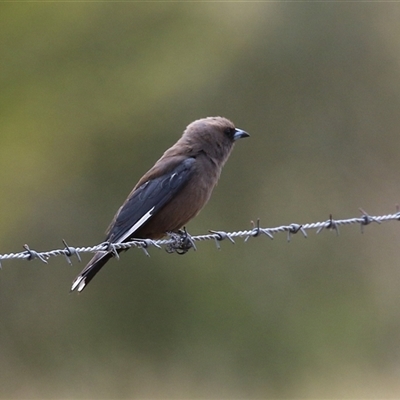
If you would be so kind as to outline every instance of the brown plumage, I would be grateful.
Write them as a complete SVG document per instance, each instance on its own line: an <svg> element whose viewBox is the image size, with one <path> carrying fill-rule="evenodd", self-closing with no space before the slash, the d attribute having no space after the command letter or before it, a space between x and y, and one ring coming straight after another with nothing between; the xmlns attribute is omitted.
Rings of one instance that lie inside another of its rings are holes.
<svg viewBox="0 0 400 400"><path fill-rule="evenodd" d="M234 142L238 139L250 136L246 132L236 128L232 122L225 118L219 117L208 117L193 122L187 127L182 136L172 147L168 149L150 170L140 179L116 214L107 231L106 241L113 243L120 243L135 239L158 239L165 236L167 232L176 232L190 220L197 215L207 202L219 178L222 169L233 147ZM97 252L83 270L74 280L71 289L82 291L95 275L112 256L112 252Z"/></svg>

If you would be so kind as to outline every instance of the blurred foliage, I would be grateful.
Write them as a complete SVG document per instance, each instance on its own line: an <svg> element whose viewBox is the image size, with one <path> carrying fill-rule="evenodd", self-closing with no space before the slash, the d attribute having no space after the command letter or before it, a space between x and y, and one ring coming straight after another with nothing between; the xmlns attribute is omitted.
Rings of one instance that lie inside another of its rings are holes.
<svg viewBox="0 0 400 400"><path fill-rule="evenodd" d="M195 235L211 229L234 230L250 228L250 221L260 217L263 226L327 219L330 212L337 218L355 216L360 206L372 214L392 212L399 199L400 53L400 11L396 3L36 3L2 3L0 17L0 186L0 253L20 251L24 242L39 250L60 247L62 237L72 246L100 243L110 219L138 179L180 135L186 125L196 118L223 114L251 134L251 138L238 144L207 207L187 228ZM0 276L1 398L368 398L399 397L400 334L398 246L399 234L396 224L368 227L362 236L355 227L342 228L340 237L326 232L304 239L297 235L289 245L282 234L273 241L258 237L246 243L223 243L220 252L209 241L183 257L152 249L150 259L134 249L109 263L82 295L68 294L71 281L83 266L75 262L72 268L60 257L48 263L5 261Z"/></svg>

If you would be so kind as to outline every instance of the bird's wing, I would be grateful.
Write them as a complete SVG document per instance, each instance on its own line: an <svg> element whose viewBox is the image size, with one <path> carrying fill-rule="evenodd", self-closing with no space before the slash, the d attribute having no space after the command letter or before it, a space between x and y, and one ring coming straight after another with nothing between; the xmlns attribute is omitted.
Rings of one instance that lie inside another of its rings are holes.
<svg viewBox="0 0 400 400"><path fill-rule="evenodd" d="M172 199L174 195L180 191L188 181L192 175L195 159L193 158L186 158L171 169L166 173L162 175L150 178L133 190L116 215L108 230L107 240L116 243L120 243L134 236L135 232L166 204Z"/></svg>

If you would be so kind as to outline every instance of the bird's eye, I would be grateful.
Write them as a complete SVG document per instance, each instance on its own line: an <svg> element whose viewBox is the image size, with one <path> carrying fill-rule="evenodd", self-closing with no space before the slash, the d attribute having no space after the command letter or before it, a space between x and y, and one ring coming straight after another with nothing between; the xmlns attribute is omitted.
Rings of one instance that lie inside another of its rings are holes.
<svg viewBox="0 0 400 400"><path fill-rule="evenodd" d="M233 137L236 132L235 128L229 127L225 129L224 132L229 138L233 138Z"/></svg>

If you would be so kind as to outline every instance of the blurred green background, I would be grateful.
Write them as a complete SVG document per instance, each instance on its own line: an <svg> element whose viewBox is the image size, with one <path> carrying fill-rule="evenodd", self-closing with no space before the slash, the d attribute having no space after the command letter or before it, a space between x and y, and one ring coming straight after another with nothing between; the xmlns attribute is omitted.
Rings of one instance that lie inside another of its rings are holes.
<svg viewBox="0 0 400 400"><path fill-rule="evenodd" d="M208 206L187 228L194 236L210 229L239 230L251 228L250 221L260 218L262 226L322 221L332 213L336 219L358 216L360 206L373 215L392 213L399 199L400 97L400 4L383 3L2 3L0 17L0 114L0 253L19 252L25 242L38 251L62 247L62 237L72 246L88 246L101 242L110 220L137 180L180 135L187 124L200 117L223 115L251 134L251 138L237 144ZM298 235L288 244L284 234L231 244L224 241L219 252L212 242L198 243L198 251L179 256L152 248L150 259L136 249L109 263L82 294L69 294L70 283L91 255L69 267L64 257L52 258L47 265L37 261L5 261L0 276L0 398L396 398L400 397L400 308L399 227L395 222L367 227L361 236L359 226L342 227L338 238L333 232L310 233L307 240Z"/></svg>

